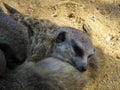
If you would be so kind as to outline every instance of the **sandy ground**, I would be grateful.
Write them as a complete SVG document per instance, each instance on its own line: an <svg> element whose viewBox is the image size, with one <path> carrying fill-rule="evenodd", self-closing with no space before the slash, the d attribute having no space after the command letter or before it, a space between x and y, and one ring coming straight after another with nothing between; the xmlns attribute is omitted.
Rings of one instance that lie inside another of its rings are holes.
<svg viewBox="0 0 120 90"><path fill-rule="evenodd" d="M92 80L86 85L85 90L120 90L120 0L0 0L0 6L3 6L1 2L5 2L8 4L12 6L24 14L27 14L36 18L43 18L51 20L53 22L57 23L58 25L62 25L74 27L81 30L84 28L90 35L93 42L93 44L96 50L96 55L98 59L102 61L99 68L100 72L97 78Z"/></svg>

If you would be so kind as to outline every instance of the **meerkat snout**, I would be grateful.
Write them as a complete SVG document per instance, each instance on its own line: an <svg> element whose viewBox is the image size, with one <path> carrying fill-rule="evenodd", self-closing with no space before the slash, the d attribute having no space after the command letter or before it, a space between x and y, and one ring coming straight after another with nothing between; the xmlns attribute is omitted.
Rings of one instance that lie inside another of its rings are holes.
<svg viewBox="0 0 120 90"><path fill-rule="evenodd" d="M86 71L87 69L87 65L83 63L81 66L80 65L78 69L82 72Z"/></svg>

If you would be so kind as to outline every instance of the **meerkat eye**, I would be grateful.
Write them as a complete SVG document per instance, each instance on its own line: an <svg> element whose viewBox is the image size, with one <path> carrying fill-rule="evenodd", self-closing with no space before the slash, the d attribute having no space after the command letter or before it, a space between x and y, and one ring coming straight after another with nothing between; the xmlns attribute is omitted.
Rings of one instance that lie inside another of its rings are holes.
<svg viewBox="0 0 120 90"><path fill-rule="evenodd" d="M92 58L94 54L90 54L88 57L88 59Z"/></svg>
<svg viewBox="0 0 120 90"><path fill-rule="evenodd" d="M88 55L88 59L90 59L94 56L95 52L95 49L94 49L92 54Z"/></svg>
<svg viewBox="0 0 120 90"><path fill-rule="evenodd" d="M57 37L56 40L57 43L61 43L65 41L66 37L66 32L60 32Z"/></svg>

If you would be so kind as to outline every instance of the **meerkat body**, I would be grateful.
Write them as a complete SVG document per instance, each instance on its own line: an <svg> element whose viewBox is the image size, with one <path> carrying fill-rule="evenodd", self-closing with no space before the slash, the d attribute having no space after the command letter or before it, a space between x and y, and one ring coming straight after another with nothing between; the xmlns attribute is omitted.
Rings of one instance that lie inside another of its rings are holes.
<svg viewBox="0 0 120 90"><path fill-rule="evenodd" d="M69 64L62 61L53 57L49 57L51 58L42 59L44 60L37 62L39 63L31 62L27 62L13 70L12 71L8 70L8 74L7 72L0 80L0 90L8 90L9 87L9 90L82 90L87 80L86 79L86 78L81 75L79 71L74 68L74 67Z"/></svg>
<svg viewBox="0 0 120 90"><path fill-rule="evenodd" d="M17 22L7 15L1 10L0 11L0 48L4 53L7 60L7 65L8 67L13 68L15 65L20 63L24 61L26 57L26 49L28 41L27 40L28 36L27 35L27 28L21 24Z"/></svg>

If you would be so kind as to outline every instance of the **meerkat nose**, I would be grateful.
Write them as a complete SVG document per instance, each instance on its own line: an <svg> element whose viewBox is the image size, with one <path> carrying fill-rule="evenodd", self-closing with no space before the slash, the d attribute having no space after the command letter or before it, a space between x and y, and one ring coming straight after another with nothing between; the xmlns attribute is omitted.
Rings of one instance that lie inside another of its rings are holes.
<svg viewBox="0 0 120 90"><path fill-rule="evenodd" d="M87 69L87 67L81 67L81 72L85 72Z"/></svg>
<svg viewBox="0 0 120 90"><path fill-rule="evenodd" d="M78 67L80 68L77 68L81 71L79 72L85 72L87 69L87 65L85 64L82 65Z"/></svg>

